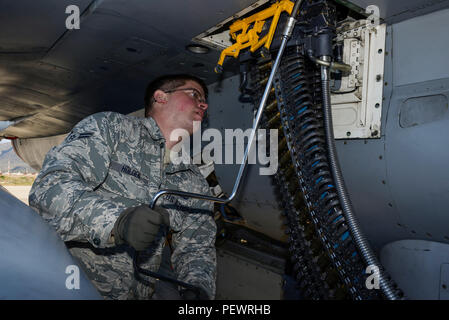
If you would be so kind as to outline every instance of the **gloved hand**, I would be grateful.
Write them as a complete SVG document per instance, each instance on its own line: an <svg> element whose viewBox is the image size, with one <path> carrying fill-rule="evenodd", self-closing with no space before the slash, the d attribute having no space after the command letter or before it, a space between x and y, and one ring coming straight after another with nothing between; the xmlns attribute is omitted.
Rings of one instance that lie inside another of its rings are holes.
<svg viewBox="0 0 449 320"><path fill-rule="evenodd" d="M116 245L120 245L124 243L128 244L138 251L146 250L154 240L159 230L160 225L164 224L169 227L169 214L167 210L159 207L157 207L153 210L147 205L140 205L140 206L129 208L123 211L118 218L113 229L114 240Z"/></svg>

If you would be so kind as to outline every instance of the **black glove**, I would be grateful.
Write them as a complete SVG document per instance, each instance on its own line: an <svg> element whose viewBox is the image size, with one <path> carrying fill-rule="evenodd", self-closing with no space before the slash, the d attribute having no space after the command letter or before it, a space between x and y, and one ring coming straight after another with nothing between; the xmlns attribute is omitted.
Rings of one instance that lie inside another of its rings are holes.
<svg viewBox="0 0 449 320"><path fill-rule="evenodd" d="M148 248L154 240L159 230L160 225L164 224L169 227L169 215L167 210L157 207L153 210L147 205L143 205L135 207L129 208L121 213L116 222L113 229L114 240L116 245L120 245L126 243L138 251L142 251Z"/></svg>
<svg viewBox="0 0 449 320"><path fill-rule="evenodd" d="M186 289L180 292L182 299L184 300L209 300L209 298L205 291L202 288L198 287L198 292L195 291L197 290L190 289Z"/></svg>

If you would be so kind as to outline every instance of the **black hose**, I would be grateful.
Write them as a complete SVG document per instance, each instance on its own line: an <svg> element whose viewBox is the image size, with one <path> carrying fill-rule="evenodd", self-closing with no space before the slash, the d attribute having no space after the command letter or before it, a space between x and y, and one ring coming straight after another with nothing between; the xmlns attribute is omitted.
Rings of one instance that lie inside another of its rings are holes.
<svg viewBox="0 0 449 320"><path fill-rule="evenodd" d="M379 262L376 256L369 245L367 240L362 232L355 214L347 191L345 185L338 160L334 139L331 106L330 81L330 74L329 67L321 66L324 121L326 136L326 140L328 148L328 158L340 202L345 218L357 247L367 266L376 266L379 271L379 279L380 287L386 298L390 300L395 300L399 299L382 266Z"/></svg>

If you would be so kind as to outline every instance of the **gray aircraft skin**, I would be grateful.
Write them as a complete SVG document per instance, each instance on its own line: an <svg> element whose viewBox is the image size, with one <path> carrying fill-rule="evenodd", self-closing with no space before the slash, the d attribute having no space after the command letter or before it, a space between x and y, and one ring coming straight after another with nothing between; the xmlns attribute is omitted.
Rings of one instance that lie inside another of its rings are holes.
<svg viewBox="0 0 449 320"><path fill-rule="evenodd" d="M54 230L32 209L10 194L1 186L0 195L1 208L0 215L2 223L0 228L1 234L1 254L2 258L0 264L1 282L0 299L56 299L60 300L79 299L101 299L101 297L77 263L67 250L64 244Z"/></svg>
<svg viewBox="0 0 449 320"><path fill-rule="evenodd" d="M187 46L197 44L200 37L226 26L248 12L267 7L267 1L245 0L233 1L199 0L150 1L134 0L40 0L0 1L0 137L10 139L17 154L35 169L39 170L46 152L53 146L61 142L74 125L87 116L100 111L111 111L142 116L143 98L147 83L158 76L170 73L189 73L204 79L209 89L209 110L203 128L227 129L252 128L256 104L239 100L241 80L238 59L226 58L221 75L214 72L221 51L220 47L200 42L209 49L202 54L189 51ZM378 81L381 85L380 126L373 137L337 137L336 144L343 177L362 231L382 263L408 299L449 299L449 180L447 139L449 135L449 63L446 56L449 49L449 1L413 0L402 1L354 0L350 1L331 1L343 16L343 8L366 19L365 8L375 6L379 9L380 23L386 27L384 46L378 53L383 57L384 66ZM289 262L288 237L281 207L271 177L258 174L260 165L249 165L237 197L231 204L240 217L236 220L223 214L219 220L217 299L286 299L303 297L287 269ZM81 291L66 288L67 266L77 265L55 233L29 208L0 189L0 238L0 299L97 299L99 295L80 269ZM215 174L222 191L227 195L232 191L239 164L215 164ZM72 20L74 6L79 9L80 21Z"/></svg>

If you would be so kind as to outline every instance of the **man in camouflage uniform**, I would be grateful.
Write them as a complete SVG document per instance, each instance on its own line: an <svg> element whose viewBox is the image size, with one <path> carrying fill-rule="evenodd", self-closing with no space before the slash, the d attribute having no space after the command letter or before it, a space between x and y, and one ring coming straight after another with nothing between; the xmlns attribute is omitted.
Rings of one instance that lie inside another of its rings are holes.
<svg viewBox="0 0 449 320"><path fill-rule="evenodd" d="M169 140L172 130L183 129L192 134L194 130L192 121L201 121L208 106L205 100L207 89L202 80L186 75L176 75L158 78L148 86L145 98L145 118L138 118L110 112L97 113L86 118L77 124L63 142L49 151L45 158L42 169L32 187L29 198L30 206L36 208L43 218L55 228L63 240L70 244L70 251L80 262L89 277L102 295L109 299L149 299L154 292L154 278L148 277L142 281L134 273L132 260L134 249L142 250L142 268L157 272L161 261L161 254L166 243L167 225L170 230L171 263L178 280L186 282L200 288L203 298L213 299L215 295L216 263L215 239L216 227L212 214L213 204L207 201L168 195L158 199L156 210L151 210L148 205L157 191L164 189L171 189L210 195L208 184L195 165L182 163L176 164L167 161L167 151L179 142ZM193 298L192 292L184 291L183 298Z"/></svg>

